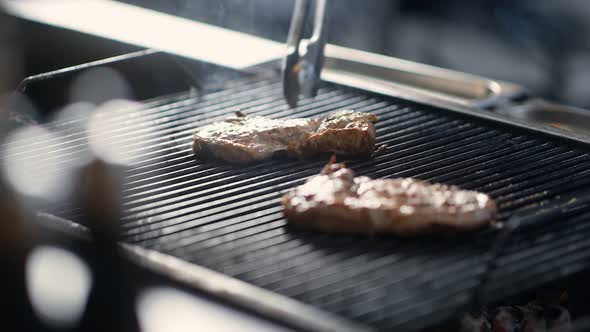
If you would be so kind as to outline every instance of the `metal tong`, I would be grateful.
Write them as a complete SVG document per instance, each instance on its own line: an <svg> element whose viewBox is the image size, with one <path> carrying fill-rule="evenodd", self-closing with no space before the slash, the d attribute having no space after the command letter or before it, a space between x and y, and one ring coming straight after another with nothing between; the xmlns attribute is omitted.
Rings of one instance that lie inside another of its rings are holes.
<svg viewBox="0 0 590 332"><path fill-rule="evenodd" d="M282 77L284 97L291 108L297 107L299 95L302 92L305 97L315 97L319 88L321 70L323 66L324 54L326 39L324 26L326 21L326 0L296 0L288 37L287 42L287 52L282 64ZM307 49L304 55L300 55L299 50L305 24L309 18L309 14L312 1L314 1L315 9L314 26L312 35L307 44Z"/></svg>

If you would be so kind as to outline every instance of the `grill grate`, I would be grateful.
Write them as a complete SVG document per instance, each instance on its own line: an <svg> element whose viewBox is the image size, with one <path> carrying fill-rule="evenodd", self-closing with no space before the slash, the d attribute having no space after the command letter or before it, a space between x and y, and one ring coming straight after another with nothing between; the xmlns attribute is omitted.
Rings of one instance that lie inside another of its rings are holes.
<svg viewBox="0 0 590 332"><path fill-rule="evenodd" d="M304 182L307 177L317 174L326 161L269 161L262 164L237 167L195 160L190 153L191 133L195 128L223 118L237 110L250 114L278 117L310 117L345 108L376 113L381 120L377 123L378 143L393 147L386 153L372 160L346 160L347 164L359 174L374 177L412 177L451 184L491 194L500 206L499 220L505 220L518 209L537 206L560 195L567 195L590 184L590 150L513 128L448 112L433 107L328 84L324 85L316 99L304 99L296 110L290 110L283 101L279 81L246 79L235 83L227 89L195 98L179 96L147 102L141 110L111 115L113 143L131 148L137 157L127 175L125 214L123 226L125 241L176 256L366 324L385 329L417 329L453 315L469 302L471 294L485 268L485 257L494 232L487 230L450 238L432 237L405 239L389 236L368 237L310 233L287 228L280 210L280 197L289 189ZM590 267L590 207L582 206L567 219L517 232L501 257L486 289L487 300L497 300ZM75 159L84 145L84 131L69 133L67 145L55 143L56 153ZM58 214L75 219L79 217L77 209L62 208ZM72 126L72 122L53 126Z"/></svg>

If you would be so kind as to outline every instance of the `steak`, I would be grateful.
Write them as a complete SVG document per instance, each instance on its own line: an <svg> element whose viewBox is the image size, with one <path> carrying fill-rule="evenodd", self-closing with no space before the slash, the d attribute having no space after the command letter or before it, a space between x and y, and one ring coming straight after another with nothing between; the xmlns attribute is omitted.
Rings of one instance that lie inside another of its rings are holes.
<svg viewBox="0 0 590 332"><path fill-rule="evenodd" d="M328 232L361 233L394 233L400 235L409 235L431 231L436 229L467 230L481 227L493 221L496 213L495 203L488 195L473 191L462 190L456 187L440 184L434 184L411 178L385 179L373 179L362 176L355 177L354 172L343 164L330 162L320 174L309 179L306 183L295 188L285 195L282 201L284 214L289 223L305 228Z"/></svg>
<svg viewBox="0 0 590 332"><path fill-rule="evenodd" d="M268 159L274 156L285 156L293 158L304 158L323 153L332 153L355 157L370 156L375 148L375 123L378 119L374 114L344 110L333 113L322 119L305 118L285 119L274 119L258 116L254 117L240 116L232 117L220 122L216 122L198 129L193 136L193 151L197 157L219 159L234 163L248 163Z"/></svg>

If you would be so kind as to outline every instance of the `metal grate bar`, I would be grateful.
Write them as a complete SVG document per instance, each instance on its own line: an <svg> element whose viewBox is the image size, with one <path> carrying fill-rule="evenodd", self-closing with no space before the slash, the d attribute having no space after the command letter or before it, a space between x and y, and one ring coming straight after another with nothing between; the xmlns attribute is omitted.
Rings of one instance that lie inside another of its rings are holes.
<svg viewBox="0 0 590 332"><path fill-rule="evenodd" d="M469 303L472 289L485 271L485 258L494 230L484 230L465 235L424 237L417 239L404 239L393 236L360 236L311 233L289 228L281 212L280 199L284 192L317 174L326 161L321 158L305 161L272 161L237 168L231 165L196 160L191 153L191 132L197 127L222 119L238 109L250 115L281 117L320 117L331 111L347 108L378 114L377 141L390 147L385 153L370 160L343 160L359 174L375 177L414 177L486 192L495 198L500 209L499 220L504 220L517 211L541 206L559 195L571 195L590 183L590 148L570 145L510 127L447 112L443 109L328 84L324 85L315 99L303 99L298 108L292 110L283 102L279 80L255 80L248 78L235 82L227 89L196 97L178 95L148 102L138 109L118 112L105 121L110 124L111 143L128 148L136 155L125 184L125 215L122 226L125 240L184 259L383 330L416 330L450 316ZM510 295L590 267L590 206L580 206L562 221L518 231L498 261L498 266L485 289L488 299ZM53 130L67 130L66 143L51 142L54 153L46 157L68 162L86 148L83 119L73 119L66 123L54 123ZM14 144L40 149L33 138ZM64 214L79 215L77 209L60 207ZM25 161L33 161L31 157L19 155Z"/></svg>

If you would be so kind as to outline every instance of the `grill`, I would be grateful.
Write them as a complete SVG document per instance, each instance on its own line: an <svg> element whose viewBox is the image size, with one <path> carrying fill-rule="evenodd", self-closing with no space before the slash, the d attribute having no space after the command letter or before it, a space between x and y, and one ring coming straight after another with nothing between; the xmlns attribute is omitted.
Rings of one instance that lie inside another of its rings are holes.
<svg viewBox="0 0 590 332"><path fill-rule="evenodd" d="M298 108L292 110L284 103L278 77L243 77L226 84L224 88L201 95L179 94L147 101L137 110L110 116L112 143L132 149L136 159L126 175L123 241L180 258L374 328L410 331L416 330L456 315L470 305L474 292L487 270L490 246L494 243L496 231L488 229L467 234L406 239L393 236L365 236L321 234L301 231L288 227L281 213L280 198L285 192L319 172L327 159L319 158L309 161L273 161L242 167L196 160L191 153L191 133L195 128L224 118L238 110L250 115L264 115L278 118L322 116L328 112L346 108L375 113L380 119L376 126L378 143L391 146L387 152L371 160L342 160L359 174L374 177L414 177L489 193L499 204L499 221L505 221L517 211L534 211L552 202L567 199L571 206L568 211L550 222L516 230L495 262L481 293L486 303L517 294L586 269L590 264L590 206L570 199L590 184L590 149L584 145L449 111L442 108L324 82L317 98L302 100ZM84 131L69 132L67 142L54 145L55 153L74 160L84 147ZM77 209L61 205L50 207L52 213L74 220L83 220ZM54 128L76 128L74 120L67 123L55 123Z"/></svg>

